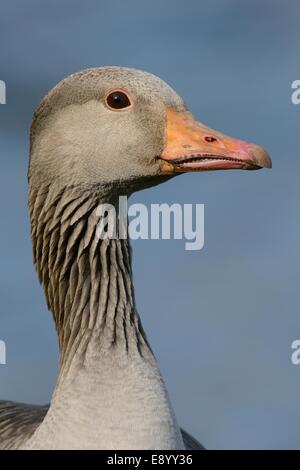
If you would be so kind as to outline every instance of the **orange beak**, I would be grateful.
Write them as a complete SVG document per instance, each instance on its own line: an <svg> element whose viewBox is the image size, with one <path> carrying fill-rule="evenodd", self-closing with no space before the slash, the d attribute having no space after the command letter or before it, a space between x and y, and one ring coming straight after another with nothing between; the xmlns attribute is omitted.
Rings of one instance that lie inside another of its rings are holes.
<svg viewBox="0 0 300 470"><path fill-rule="evenodd" d="M162 174L170 174L195 171L204 171L238 169L253 170L263 168L271 168L272 164L271 160L267 152L260 146L231 138L209 128L194 120L192 116L189 112L183 111L179 112L168 108L166 116L166 124L165 145L162 153L160 157L160 167Z"/></svg>

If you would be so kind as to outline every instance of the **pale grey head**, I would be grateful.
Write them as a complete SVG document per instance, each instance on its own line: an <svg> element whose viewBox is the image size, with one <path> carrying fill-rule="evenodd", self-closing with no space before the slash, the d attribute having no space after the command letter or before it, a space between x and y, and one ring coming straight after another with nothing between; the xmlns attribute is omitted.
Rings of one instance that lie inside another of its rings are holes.
<svg viewBox="0 0 300 470"><path fill-rule="evenodd" d="M29 173L31 187L39 187L53 183L60 187L75 185L89 186L119 181L123 182L130 192L135 189L130 182L137 182L137 189L144 185L154 184L177 174L189 171L202 171L222 169L255 169L265 166L270 166L270 160L266 153L259 147L229 138L195 121L186 108L182 99L161 79L149 73L133 69L116 67L102 67L81 71L68 77L53 88L40 105L34 116L31 131L31 155ZM113 91L123 94L129 99L126 107L113 108L108 105L108 98Z"/></svg>
<svg viewBox="0 0 300 470"><path fill-rule="evenodd" d="M127 181L159 175L159 163L157 158L162 152L164 144L166 111L168 107L181 111L185 109L182 99L161 79L149 73L126 68L112 67L104 67L86 70L74 74L59 83L43 100L34 116L31 131L31 159L29 173L31 185L48 184L55 181L59 185L87 185L117 181ZM107 104L107 95L116 90L125 92L130 101L130 105L123 109L111 109Z"/></svg>

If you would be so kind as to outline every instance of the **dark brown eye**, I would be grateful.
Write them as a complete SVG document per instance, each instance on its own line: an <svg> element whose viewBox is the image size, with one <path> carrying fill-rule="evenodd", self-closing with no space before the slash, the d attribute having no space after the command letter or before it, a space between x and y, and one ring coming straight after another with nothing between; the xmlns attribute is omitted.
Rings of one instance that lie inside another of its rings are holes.
<svg viewBox="0 0 300 470"><path fill-rule="evenodd" d="M211 143L215 142L218 140L214 137L212 136L206 136L205 139L206 142Z"/></svg>
<svg viewBox="0 0 300 470"><path fill-rule="evenodd" d="M115 110L120 110L129 107L131 104L131 102L128 95L124 92L120 90L116 90L111 92L106 96L106 103L109 108Z"/></svg>

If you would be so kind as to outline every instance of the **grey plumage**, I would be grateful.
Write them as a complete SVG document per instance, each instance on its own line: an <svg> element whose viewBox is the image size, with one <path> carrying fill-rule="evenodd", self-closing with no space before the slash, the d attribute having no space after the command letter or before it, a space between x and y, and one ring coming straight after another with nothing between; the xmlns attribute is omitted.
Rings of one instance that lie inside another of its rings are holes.
<svg viewBox="0 0 300 470"><path fill-rule="evenodd" d="M43 420L48 410L48 406L34 406L26 404L7 401L0 401L0 449L18 449L24 442L30 438L38 426Z"/></svg>
<svg viewBox="0 0 300 470"><path fill-rule="evenodd" d="M18 449L24 442L30 438L36 429L43 420L48 410L49 405L40 406L6 401L0 401L0 434L1 438L0 443L0 449L8 449L6 450ZM187 450L204 450L204 448L198 441L185 431L181 429L184 442Z"/></svg>
<svg viewBox="0 0 300 470"><path fill-rule="evenodd" d="M126 448L153 446L157 449L204 449L201 445L185 431L179 429L162 379L135 306L130 247L128 240L101 240L95 234L98 221L96 210L99 203L109 203L117 208L119 194L130 196L135 191L165 181L171 175L163 175L158 157L165 146L166 107L189 115L181 98L159 78L140 71L110 67L80 72L69 77L54 88L42 102L34 116L31 131L29 177L29 205L34 262L56 325L60 350L60 370L57 385L50 406L34 406L0 401L0 448L75 448L80 445L84 448L118 448L119 442ZM105 105L104 98L109 90L118 87L126 88L133 98L133 112L125 114L110 112ZM126 432L136 424L136 434Z"/></svg>

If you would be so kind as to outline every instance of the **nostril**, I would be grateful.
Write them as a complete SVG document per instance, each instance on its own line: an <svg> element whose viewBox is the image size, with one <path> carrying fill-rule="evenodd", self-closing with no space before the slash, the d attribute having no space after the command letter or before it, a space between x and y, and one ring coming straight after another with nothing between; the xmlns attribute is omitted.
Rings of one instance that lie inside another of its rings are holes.
<svg viewBox="0 0 300 470"><path fill-rule="evenodd" d="M216 140L218 139L212 136L205 136L204 139L206 142L211 143L218 141Z"/></svg>

